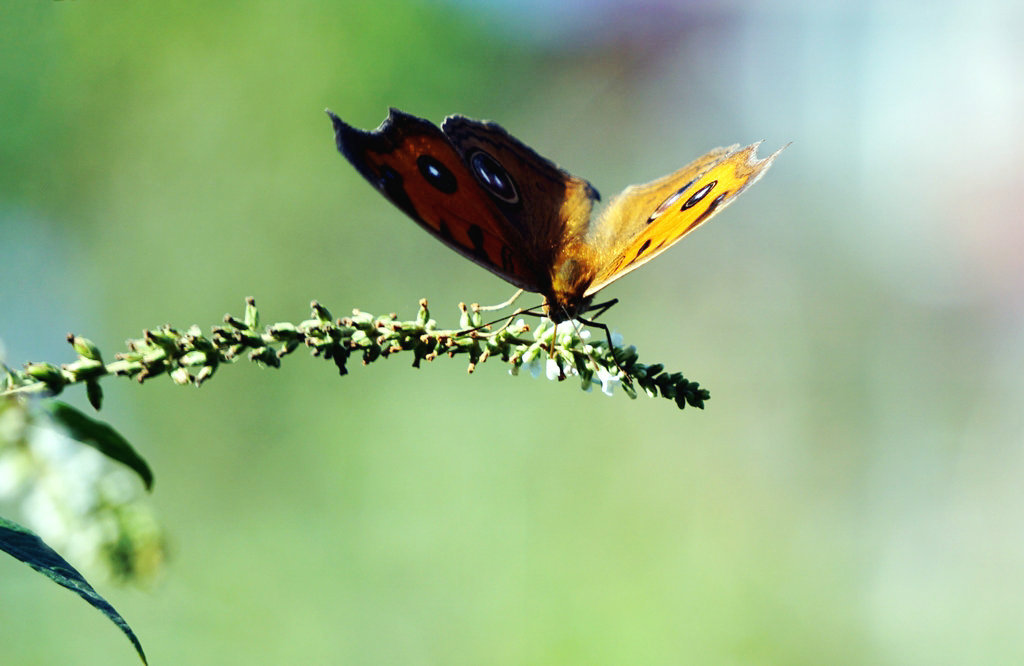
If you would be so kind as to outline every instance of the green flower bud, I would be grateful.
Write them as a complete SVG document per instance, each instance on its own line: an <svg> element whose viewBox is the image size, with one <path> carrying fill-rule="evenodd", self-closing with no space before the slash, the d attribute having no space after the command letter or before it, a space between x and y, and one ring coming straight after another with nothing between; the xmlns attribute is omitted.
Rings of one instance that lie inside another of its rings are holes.
<svg viewBox="0 0 1024 666"><path fill-rule="evenodd" d="M170 372L170 377L175 384L184 385L191 383L191 377L186 367L178 367Z"/></svg>
<svg viewBox="0 0 1024 666"><path fill-rule="evenodd" d="M244 322L248 328L253 329L258 328L259 324L259 315L256 307L254 298L250 297L246 299L246 305L244 313Z"/></svg>
<svg viewBox="0 0 1024 666"><path fill-rule="evenodd" d="M67 339L72 346L76 353L85 358L90 360L102 362L101 353L94 343L88 339L78 336L69 333Z"/></svg>
<svg viewBox="0 0 1024 666"><path fill-rule="evenodd" d="M100 384L94 380L86 381L86 388L87 398L90 404L95 410L99 411L102 405L103 393Z"/></svg>

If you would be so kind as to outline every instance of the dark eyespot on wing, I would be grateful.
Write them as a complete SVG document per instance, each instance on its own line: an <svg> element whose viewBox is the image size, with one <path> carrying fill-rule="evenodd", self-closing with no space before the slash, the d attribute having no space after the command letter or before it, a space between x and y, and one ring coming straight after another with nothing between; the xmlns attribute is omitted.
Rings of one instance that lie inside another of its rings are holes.
<svg viewBox="0 0 1024 666"><path fill-rule="evenodd" d="M648 249L651 244L651 240L647 238L635 255L634 260L638 258Z"/></svg>
<svg viewBox="0 0 1024 666"><path fill-rule="evenodd" d="M416 161L418 169L428 183L436 189L446 194L452 194L456 192L458 188L458 184L455 175L443 164L435 158L429 155L420 155Z"/></svg>
<svg viewBox="0 0 1024 666"><path fill-rule="evenodd" d="M692 207L702 200L717 184L717 180L714 180L702 187L696 192L680 207L680 211L686 210Z"/></svg>
<svg viewBox="0 0 1024 666"><path fill-rule="evenodd" d="M495 158L481 150L477 150L472 153L468 161L475 177L491 194L507 204L519 204L520 198L516 184L510 175Z"/></svg>
<svg viewBox="0 0 1024 666"><path fill-rule="evenodd" d="M659 205L657 209L650 215L646 223L649 224L669 210L688 188L692 186L696 179L693 179L680 188Z"/></svg>
<svg viewBox="0 0 1024 666"><path fill-rule="evenodd" d="M731 192L727 191L718 195L710 204L707 209L700 214L695 221L688 227L691 228L700 224L710 216L716 209L728 196Z"/></svg>

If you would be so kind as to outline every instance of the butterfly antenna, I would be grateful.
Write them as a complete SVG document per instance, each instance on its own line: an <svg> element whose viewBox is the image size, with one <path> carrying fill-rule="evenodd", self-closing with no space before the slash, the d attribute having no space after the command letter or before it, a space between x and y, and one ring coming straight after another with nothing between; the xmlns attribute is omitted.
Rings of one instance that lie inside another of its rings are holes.
<svg viewBox="0 0 1024 666"><path fill-rule="evenodd" d="M524 289L519 289L506 301L495 305L487 306L476 306L475 309L482 311L491 311L504 309L510 306L524 293Z"/></svg>
<svg viewBox="0 0 1024 666"><path fill-rule="evenodd" d="M483 334L485 338L496 335L510 326L518 316L523 315L543 317L542 313L534 311L542 307L538 305L525 309L519 308L510 314L471 328L461 330L457 333L461 335L485 329L499 322L505 322L499 329ZM522 294L523 290L519 290L511 299L504 304L496 306L481 306L474 304L473 309L477 311L486 311L498 309L508 306Z"/></svg>

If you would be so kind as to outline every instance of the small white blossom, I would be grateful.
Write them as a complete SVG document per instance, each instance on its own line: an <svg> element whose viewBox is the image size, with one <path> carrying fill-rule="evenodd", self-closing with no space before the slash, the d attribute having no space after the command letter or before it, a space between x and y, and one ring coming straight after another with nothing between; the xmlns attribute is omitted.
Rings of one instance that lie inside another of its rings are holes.
<svg viewBox="0 0 1024 666"><path fill-rule="evenodd" d="M522 367L527 369L534 378L539 376L543 367L542 354L542 350L539 345L532 345L522 354Z"/></svg>
<svg viewBox="0 0 1024 666"><path fill-rule="evenodd" d="M524 365L529 371L532 377L535 378L539 377L543 368L543 363L539 354L536 354L527 362L524 355Z"/></svg>
<svg viewBox="0 0 1024 666"><path fill-rule="evenodd" d="M609 396L612 396L614 387L621 383L621 377L617 374L613 374L604 368L598 368L596 375L597 379L602 383L602 392Z"/></svg>
<svg viewBox="0 0 1024 666"><path fill-rule="evenodd" d="M533 336L535 340L540 341L548 339L553 335L554 329L551 328L547 319L542 319L540 323L533 331Z"/></svg>
<svg viewBox="0 0 1024 666"><path fill-rule="evenodd" d="M555 333L558 335L574 334L579 328L579 323L575 320L567 320L559 323L555 328Z"/></svg>

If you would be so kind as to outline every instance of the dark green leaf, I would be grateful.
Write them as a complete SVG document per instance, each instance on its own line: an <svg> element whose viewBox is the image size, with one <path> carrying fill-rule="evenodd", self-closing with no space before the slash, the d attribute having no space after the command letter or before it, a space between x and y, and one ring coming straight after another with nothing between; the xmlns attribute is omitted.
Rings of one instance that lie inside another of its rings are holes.
<svg viewBox="0 0 1024 666"><path fill-rule="evenodd" d="M50 401L48 408L53 418L66 428L71 437L98 450L105 455L124 464L136 472L143 480L147 490L151 490L154 481L152 472L148 464L134 449L129 442L108 424L91 418L68 404L58 401Z"/></svg>
<svg viewBox="0 0 1024 666"><path fill-rule="evenodd" d="M87 602L102 612L124 632L134 646L144 664L147 662L140 642L127 623L109 603L95 591L80 573L35 534L29 530L0 516L0 549L46 576L58 584L75 592Z"/></svg>

